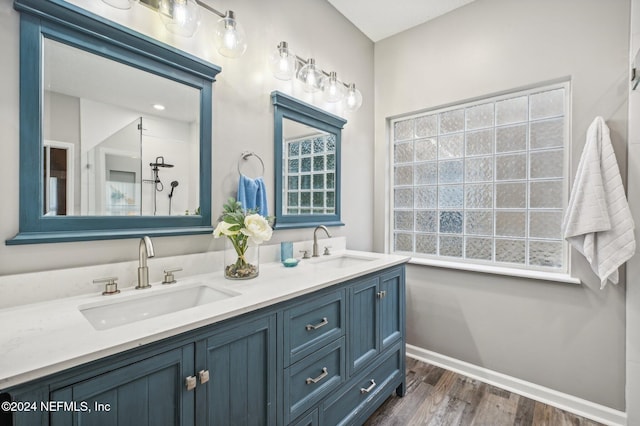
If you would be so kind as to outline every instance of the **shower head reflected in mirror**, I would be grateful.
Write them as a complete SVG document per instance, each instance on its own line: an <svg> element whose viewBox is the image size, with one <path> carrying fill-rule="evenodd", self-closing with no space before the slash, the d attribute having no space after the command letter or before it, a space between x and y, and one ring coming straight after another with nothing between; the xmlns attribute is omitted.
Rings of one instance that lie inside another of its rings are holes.
<svg viewBox="0 0 640 426"><path fill-rule="evenodd" d="M155 162L149 163L153 175L153 179L144 180L145 182L154 183L153 207L153 211L154 217L157 213L157 206L156 193L164 191L164 186L162 182L159 177L159 172L158 174L160 168L172 168L175 166L172 164L166 163L163 156L159 156L155 158ZM174 188L178 185L178 181L172 181L171 185L172 187L169 196L170 202L173 195ZM169 208L171 209L171 205Z"/></svg>
<svg viewBox="0 0 640 426"><path fill-rule="evenodd" d="M180 183L176 180L175 180L171 182L171 190L168 196L170 197L168 198L172 198L174 190L179 184Z"/></svg>
<svg viewBox="0 0 640 426"><path fill-rule="evenodd" d="M158 156L155 161L154 163L150 163L150 165L156 172L160 167L165 168L171 168L175 166L173 164L165 163L164 157L162 156Z"/></svg>
<svg viewBox="0 0 640 426"><path fill-rule="evenodd" d="M171 182L171 190L168 196L169 198L169 215L171 215L172 203L172 199L174 190L179 184L180 183L176 180L175 180Z"/></svg>

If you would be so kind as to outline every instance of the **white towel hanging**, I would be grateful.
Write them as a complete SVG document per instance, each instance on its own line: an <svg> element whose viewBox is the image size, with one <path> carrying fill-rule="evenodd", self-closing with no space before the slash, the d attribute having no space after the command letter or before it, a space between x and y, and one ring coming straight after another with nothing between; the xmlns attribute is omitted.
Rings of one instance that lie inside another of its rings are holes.
<svg viewBox="0 0 640 426"><path fill-rule="evenodd" d="M596 117L587 132L586 143L580 161L563 223L563 235L589 262L593 271L601 279L601 289L610 281L614 284L618 284L618 268L634 255L635 249L634 224L625 194L618 166L611 142L609 129L602 117Z"/></svg>

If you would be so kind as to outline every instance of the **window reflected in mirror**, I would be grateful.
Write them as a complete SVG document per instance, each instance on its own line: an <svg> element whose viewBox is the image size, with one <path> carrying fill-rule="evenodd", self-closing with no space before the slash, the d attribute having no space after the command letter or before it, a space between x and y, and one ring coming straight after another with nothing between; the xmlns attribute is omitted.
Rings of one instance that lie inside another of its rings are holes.
<svg viewBox="0 0 640 426"><path fill-rule="evenodd" d="M283 151L285 155L285 164L283 180L286 194L284 211L289 215L322 214L335 214L335 207L336 135L318 130L294 121L284 119L283 124Z"/></svg>

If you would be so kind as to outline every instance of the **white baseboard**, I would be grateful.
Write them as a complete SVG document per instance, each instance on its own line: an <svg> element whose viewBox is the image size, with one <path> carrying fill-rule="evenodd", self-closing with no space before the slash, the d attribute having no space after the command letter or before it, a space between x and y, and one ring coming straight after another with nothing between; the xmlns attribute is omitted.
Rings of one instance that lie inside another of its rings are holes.
<svg viewBox="0 0 640 426"><path fill-rule="evenodd" d="M417 359L501 388L506 390L578 415L610 426L627 426L627 414L623 412L564 393L529 382L437 353L411 345L406 344L406 355L412 358Z"/></svg>

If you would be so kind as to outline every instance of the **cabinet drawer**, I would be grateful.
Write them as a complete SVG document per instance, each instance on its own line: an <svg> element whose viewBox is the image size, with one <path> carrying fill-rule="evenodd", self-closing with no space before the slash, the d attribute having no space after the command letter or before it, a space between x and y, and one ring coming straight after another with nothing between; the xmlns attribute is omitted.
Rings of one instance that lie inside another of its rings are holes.
<svg viewBox="0 0 640 426"><path fill-rule="evenodd" d="M285 369L284 388L285 424L303 413L345 381L345 345L344 336L289 367Z"/></svg>
<svg viewBox="0 0 640 426"><path fill-rule="evenodd" d="M291 426L318 426L319 422L319 420L318 407L311 412L294 422Z"/></svg>
<svg viewBox="0 0 640 426"><path fill-rule="evenodd" d="M293 364L344 334L345 302L344 291L340 290L289 309L284 312L285 360L286 365Z"/></svg>
<svg viewBox="0 0 640 426"><path fill-rule="evenodd" d="M370 415L376 406L366 407L370 402L377 398L386 396L401 383L402 377L401 368L402 364L401 360L402 352L397 350L385 358L375 362L355 378L351 380L345 390L330 396L323 404L321 414L321 424L334 425L352 423L357 416ZM363 422L366 418L358 418L358 422Z"/></svg>

